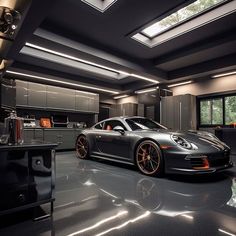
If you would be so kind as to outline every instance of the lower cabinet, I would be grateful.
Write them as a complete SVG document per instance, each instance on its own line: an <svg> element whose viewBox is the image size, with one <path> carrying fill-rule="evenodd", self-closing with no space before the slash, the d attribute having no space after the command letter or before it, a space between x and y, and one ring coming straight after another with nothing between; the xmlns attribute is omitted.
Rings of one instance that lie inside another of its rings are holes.
<svg viewBox="0 0 236 236"><path fill-rule="evenodd" d="M80 131L73 129L54 129L56 130L50 129L45 129L44 132L44 141L47 142L54 142L58 143L58 145L57 150L68 149L75 149L75 143L77 135Z"/></svg>
<svg viewBox="0 0 236 236"><path fill-rule="evenodd" d="M47 129L39 128L33 129L35 128L26 128L28 129L24 129L24 139L26 143L35 140L42 142L44 142L57 143L58 145L56 149L58 150L75 149L75 144L77 136L81 133L81 129L77 129L59 128L53 128Z"/></svg>

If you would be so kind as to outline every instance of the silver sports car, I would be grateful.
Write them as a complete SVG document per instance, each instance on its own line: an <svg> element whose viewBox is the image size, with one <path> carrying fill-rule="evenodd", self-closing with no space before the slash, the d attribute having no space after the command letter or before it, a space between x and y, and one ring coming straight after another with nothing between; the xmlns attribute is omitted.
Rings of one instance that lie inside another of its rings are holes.
<svg viewBox="0 0 236 236"><path fill-rule="evenodd" d="M84 159L91 157L129 164L136 165L140 171L144 174L152 176L160 176L166 173L177 173L196 174L213 173L233 166L230 156L230 149L226 144L222 142L211 133L198 131L173 131L152 120L142 117L115 117L100 122L88 129L83 130L81 134L77 137L76 144L76 153L79 158Z"/></svg>

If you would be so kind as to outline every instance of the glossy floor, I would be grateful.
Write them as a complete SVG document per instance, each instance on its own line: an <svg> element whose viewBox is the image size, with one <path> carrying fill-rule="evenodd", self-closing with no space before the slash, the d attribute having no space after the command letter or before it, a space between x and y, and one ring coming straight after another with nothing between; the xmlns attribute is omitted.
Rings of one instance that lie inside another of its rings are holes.
<svg viewBox="0 0 236 236"><path fill-rule="evenodd" d="M159 179L145 176L136 171L134 167L119 165L96 160L76 160L74 152L57 153L57 170L56 193L55 210L52 218L34 222L30 218L30 212L21 212L1 219L0 235L23 235L27 236L44 235L58 235L69 236L80 235L84 236L89 235L115 235L138 235L142 236L161 235L205 235L209 236L216 235L236 235L236 167L218 175L200 177L178 176L172 175Z"/></svg>

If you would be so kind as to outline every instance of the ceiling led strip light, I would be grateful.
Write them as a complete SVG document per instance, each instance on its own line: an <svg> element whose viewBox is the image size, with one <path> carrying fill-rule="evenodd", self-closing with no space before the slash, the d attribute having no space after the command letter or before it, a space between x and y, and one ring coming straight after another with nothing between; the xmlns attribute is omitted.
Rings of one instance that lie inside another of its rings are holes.
<svg viewBox="0 0 236 236"><path fill-rule="evenodd" d="M83 63L106 70L113 72L115 72L118 74L134 77L143 80L153 83L159 83L159 81L147 77L132 73L129 73L121 70L117 70L110 67L105 66L86 60L76 57L63 53L40 46L27 42L26 42L25 46L43 51L51 54L59 56L65 58L69 59Z"/></svg>

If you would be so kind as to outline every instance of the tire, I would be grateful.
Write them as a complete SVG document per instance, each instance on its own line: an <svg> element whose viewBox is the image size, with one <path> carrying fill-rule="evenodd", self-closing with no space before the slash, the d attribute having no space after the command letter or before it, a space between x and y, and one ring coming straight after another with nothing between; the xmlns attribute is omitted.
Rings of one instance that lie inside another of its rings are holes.
<svg viewBox="0 0 236 236"><path fill-rule="evenodd" d="M88 159L89 157L89 144L87 139L86 136L82 135L78 136L78 137L76 141L76 154L77 158L84 159Z"/></svg>
<svg viewBox="0 0 236 236"><path fill-rule="evenodd" d="M158 145L154 142L150 140L146 140L142 142L138 145L138 146L135 153L135 158L136 164L141 172L146 175L151 176L156 176L160 177L163 176L164 172L164 163L161 151Z"/></svg>

